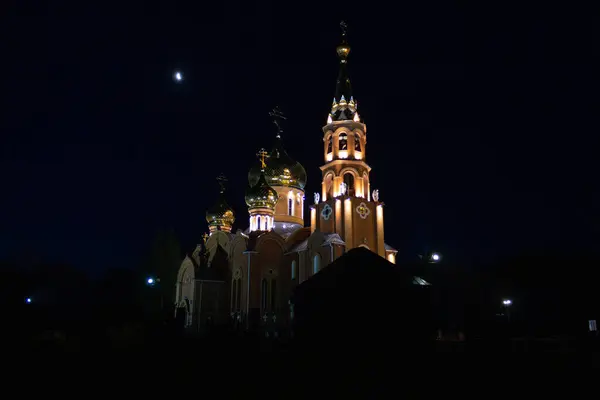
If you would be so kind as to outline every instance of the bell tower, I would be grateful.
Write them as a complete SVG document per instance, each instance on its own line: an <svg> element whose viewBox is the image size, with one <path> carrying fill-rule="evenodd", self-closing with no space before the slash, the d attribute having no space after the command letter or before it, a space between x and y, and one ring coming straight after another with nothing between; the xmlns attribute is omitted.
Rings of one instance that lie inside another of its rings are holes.
<svg viewBox="0 0 600 400"><path fill-rule="evenodd" d="M323 150L324 164L320 168L322 172L322 186L320 194L315 193L315 203L311 208L311 230L317 229L326 233L337 233L346 242L346 250L361 246L366 247L383 257L386 257L383 226L383 207L376 190L371 199L369 174L372 168L366 163L366 125L362 122L358 113L358 105L353 96L348 71L348 57L351 49L347 41L347 25L342 21L342 41L336 50L340 62L335 94L326 125L322 128L324 146Z"/></svg>

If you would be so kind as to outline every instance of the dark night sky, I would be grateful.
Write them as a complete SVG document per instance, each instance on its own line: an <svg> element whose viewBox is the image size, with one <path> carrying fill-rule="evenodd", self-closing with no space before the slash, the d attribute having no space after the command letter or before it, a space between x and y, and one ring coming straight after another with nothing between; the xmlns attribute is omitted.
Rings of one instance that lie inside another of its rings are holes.
<svg viewBox="0 0 600 400"><path fill-rule="evenodd" d="M308 170L307 200L321 187L322 131L335 89L340 19L349 22L350 74L361 115L368 127L368 163L373 167L371 182L386 203L386 241L408 256L423 249L437 249L456 261L511 255L524 250L570 252L592 250L598 239L598 181L595 169L599 82L597 65L599 21L589 9L550 9L548 5L512 7L501 1L494 6L446 2L398 2L395 11L375 2L316 3L228 1L224 6L208 6L201 2L170 2L151 6L140 1L87 5L52 2L15 6L2 21L3 109L0 143L0 176L3 182L0 203L0 259L24 254L72 264L94 271L110 266L132 265L139 261L157 229L173 228L186 248L193 246L207 229L203 214L219 194L215 178L222 171L230 180L228 197L237 214L236 228L247 227L247 212L243 199L247 172L259 147L271 148L275 132L267 112L276 104L289 116L283 130L286 149ZM183 71L186 83L176 86L170 77L175 67Z"/></svg>

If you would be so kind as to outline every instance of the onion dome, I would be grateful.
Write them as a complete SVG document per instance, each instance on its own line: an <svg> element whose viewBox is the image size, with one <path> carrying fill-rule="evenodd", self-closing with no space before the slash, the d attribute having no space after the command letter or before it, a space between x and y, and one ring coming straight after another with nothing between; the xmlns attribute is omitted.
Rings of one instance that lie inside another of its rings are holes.
<svg viewBox="0 0 600 400"><path fill-rule="evenodd" d="M209 226L210 231L221 230L230 232L233 224L235 220L235 216L232 208L227 203L225 199L225 194L224 182L226 182L226 178L221 174L217 179L221 187L219 199L216 204L207 210L206 215L206 220Z"/></svg>
<svg viewBox="0 0 600 400"><path fill-rule="evenodd" d="M268 184L264 173L260 173L258 181L256 184L247 188L245 199L246 203L250 209L255 208L267 208L273 210L278 200L278 193Z"/></svg>
<svg viewBox="0 0 600 400"><path fill-rule="evenodd" d="M302 165L290 157L285 150L280 135L277 136L275 145L268 157L268 163L264 171L266 182L271 186L287 186L303 190L307 181L307 176L306 171ZM255 186L259 180L261 173L261 165L259 164L251 168L248 174L248 181L251 186Z"/></svg>

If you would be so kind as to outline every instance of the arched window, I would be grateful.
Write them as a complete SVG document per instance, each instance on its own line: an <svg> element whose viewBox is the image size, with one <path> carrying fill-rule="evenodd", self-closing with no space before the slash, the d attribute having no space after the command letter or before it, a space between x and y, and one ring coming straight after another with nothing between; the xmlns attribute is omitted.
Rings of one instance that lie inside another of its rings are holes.
<svg viewBox="0 0 600 400"><path fill-rule="evenodd" d="M344 174L343 180L347 187L347 193L350 197L355 195L355 185L354 176L352 173L348 172Z"/></svg>
<svg viewBox="0 0 600 400"><path fill-rule="evenodd" d="M233 286L232 291L232 298L231 307L233 311L237 310L237 305L238 301L237 296L238 292L237 287L238 289L238 280L236 279L234 279L232 283Z"/></svg>
<svg viewBox="0 0 600 400"><path fill-rule="evenodd" d="M266 311L267 306L268 292L267 294L268 290L267 280L263 278L261 286L261 307L263 312Z"/></svg>
<svg viewBox="0 0 600 400"><path fill-rule="evenodd" d="M339 150L344 151L342 150L347 150L347 134L345 133L341 133L339 136Z"/></svg>
<svg viewBox="0 0 600 400"><path fill-rule="evenodd" d="M291 266L291 278L292 280L296 279L297 269L297 262L294 260L293 259Z"/></svg>
<svg viewBox="0 0 600 400"><path fill-rule="evenodd" d="M237 281L238 282L237 286L237 290L236 295L237 301L236 306L236 310L241 310L241 278L238 278Z"/></svg>
<svg viewBox="0 0 600 400"><path fill-rule="evenodd" d="M359 135L355 133L354 136L354 150L357 152L361 152L361 146L360 139Z"/></svg>
<svg viewBox="0 0 600 400"><path fill-rule="evenodd" d="M313 259L313 275L317 273L320 270L321 266L321 256L318 254L316 254Z"/></svg>
<svg viewBox="0 0 600 400"><path fill-rule="evenodd" d="M276 283L276 279L272 279L271 282L271 310L273 313L276 309L277 303L277 294Z"/></svg>
<svg viewBox="0 0 600 400"><path fill-rule="evenodd" d="M328 154L332 152L332 135L330 135L327 140L327 149L326 153Z"/></svg>
<svg viewBox="0 0 600 400"><path fill-rule="evenodd" d="M261 228L261 217L259 216L257 216L257 230L261 230L262 226Z"/></svg>
<svg viewBox="0 0 600 400"><path fill-rule="evenodd" d="M290 215L290 216L294 214L294 195L293 191L290 190L288 193L287 198L288 196L288 215Z"/></svg>

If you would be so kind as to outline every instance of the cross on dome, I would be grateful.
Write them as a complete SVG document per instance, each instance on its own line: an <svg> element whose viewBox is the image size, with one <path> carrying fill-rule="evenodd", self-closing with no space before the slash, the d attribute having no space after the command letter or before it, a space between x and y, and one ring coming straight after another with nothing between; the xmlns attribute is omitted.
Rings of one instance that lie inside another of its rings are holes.
<svg viewBox="0 0 600 400"><path fill-rule="evenodd" d="M280 135L283 131L281 127L280 122L282 120L286 120L287 118L281 111L278 106L273 107L275 108L268 114L273 118L273 122L277 127L278 132L277 133L277 138L280 138Z"/></svg>
<svg viewBox="0 0 600 400"><path fill-rule="evenodd" d="M222 172L216 179L218 182L221 188L221 192L222 194L225 190L225 185L228 180L224 174Z"/></svg>
<svg viewBox="0 0 600 400"><path fill-rule="evenodd" d="M265 159L269 157L269 155L267 151L263 148L261 148L257 154L261 162L261 167L263 171L266 167L266 164Z"/></svg>

